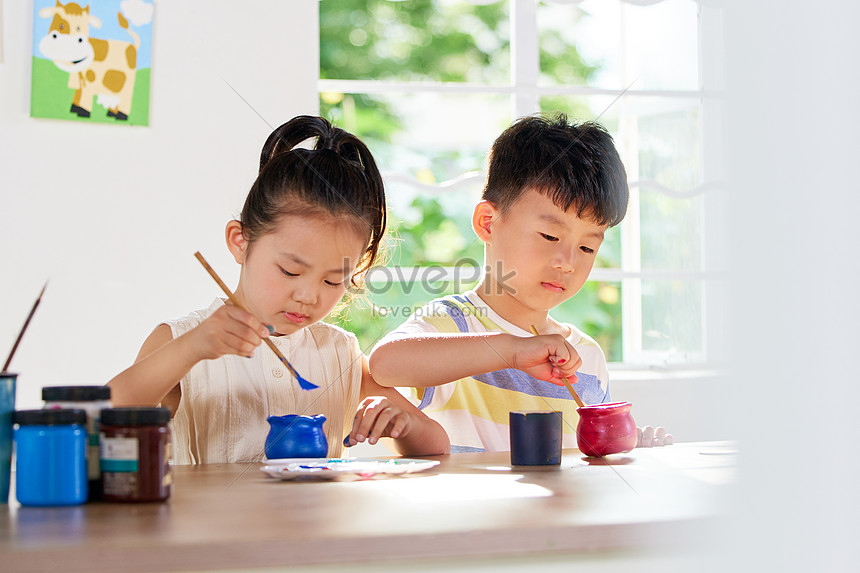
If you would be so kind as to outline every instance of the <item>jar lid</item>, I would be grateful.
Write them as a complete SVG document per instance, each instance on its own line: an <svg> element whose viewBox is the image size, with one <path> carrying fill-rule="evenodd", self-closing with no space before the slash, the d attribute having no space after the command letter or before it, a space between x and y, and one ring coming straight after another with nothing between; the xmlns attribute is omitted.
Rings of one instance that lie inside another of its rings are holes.
<svg viewBox="0 0 860 573"><path fill-rule="evenodd" d="M148 407L126 407L122 408L107 408L101 410L100 419L101 426L140 426L163 425L168 423L170 419L170 410L166 408Z"/></svg>
<svg viewBox="0 0 860 573"><path fill-rule="evenodd" d="M85 425L87 418L86 411L81 409L62 409L36 410L23 410L15 411L13 419L14 423L21 425L70 425L74 424Z"/></svg>
<svg viewBox="0 0 860 573"><path fill-rule="evenodd" d="M47 401L90 401L109 400L111 396L111 389L107 386L57 386L53 387L42 387L42 400Z"/></svg>

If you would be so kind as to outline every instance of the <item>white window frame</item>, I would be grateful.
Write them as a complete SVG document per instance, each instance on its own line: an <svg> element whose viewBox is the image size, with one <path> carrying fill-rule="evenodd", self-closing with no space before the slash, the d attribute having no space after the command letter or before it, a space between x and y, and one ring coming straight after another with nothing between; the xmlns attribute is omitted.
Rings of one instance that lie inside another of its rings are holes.
<svg viewBox="0 0 860 573"><path fill-rule="evenodd" d="M629 182L630 198L627 215L621 224L621 265L620 269L594 268L588 280L620 283L622 295L622 363L613 363L613 369L662 369L687 370L722 364L726 360L724 312L725 255L719 248L723 218L721 132L723 123L722 10L700 0L688 0L698 4L699 78L697 90L677 90L606 89L583 86L539 86L538 0L509 0L511 8L511 77L508 85L461 83L318 79L318 92L382 94L387 93L510 94L513 117L523 117L540 111L539 100L544 95L600 95L634 97L696 98L700 100L702 112L702 165L705 183L681 193L686 196L704 194L705 202L702 267L700 271L646 270L641 269L639 192L643 186L668 195L679 195L677 191L666 189L657 183L632 177ZM645 352L642 347L643 331L641 293L641 282L648 279L703 281L702 336L704 352L681 364L667 362L663 353ZM404 173L387 172L382 174L386 182L406 183L424 192L451 191L485 178L485 172L470 172L436 185L427 185ZM380 273L367 277L375 282L402 281L402 277L416 276L409 267L397 273ZM442 267L437 276L442 280L465 276L462 269ZM641 6L657 4L664 0L606 0ZM638 173L638 166L631 164L630 157L636 157L635 151L627 154L625 165L629 175ZM579 4L583 0L547 0L557 4Z"/></svg>

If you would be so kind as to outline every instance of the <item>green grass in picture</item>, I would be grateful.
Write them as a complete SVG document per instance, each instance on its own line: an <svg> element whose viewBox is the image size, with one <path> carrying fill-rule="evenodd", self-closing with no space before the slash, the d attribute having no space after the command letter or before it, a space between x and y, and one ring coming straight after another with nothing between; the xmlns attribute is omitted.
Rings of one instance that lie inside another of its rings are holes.
<svg viewBox="0 0 860 573"><path fill-rule="evenodd" d="M131 112L127 120L118 120L107 116L107 109L93 101L90 118L83 118L70 111L75 90L68 87L69 73L59 69L51 61L33 56L30 116L36 118L60 119L92 123L103 123L127 125L148 125L150 74L150 68L139 69L136 73Z"/></svg>

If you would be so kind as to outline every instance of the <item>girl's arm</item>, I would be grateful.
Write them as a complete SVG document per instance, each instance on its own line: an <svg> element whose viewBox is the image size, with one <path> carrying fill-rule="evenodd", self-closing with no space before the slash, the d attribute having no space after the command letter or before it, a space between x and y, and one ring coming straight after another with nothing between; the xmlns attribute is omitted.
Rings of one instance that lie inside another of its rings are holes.
<svg viewBox="0 0 860 573"><path fill-rule="evenodd" d="M241 356L249 356L268 334L268 329L250 314L241 309L226 304L217 310L197 327L174 339L169 326L163 324L158 326L145 341L134 364L108 382L111 389L111 401L116 406L154 406L162 401L198 361L205 359L214 359L227 354L237 354ZM171 400L172 410L178 405L178 400Z"/></svg>
<svg viewBox="0 0 860 573"><path fill-rule="evenodd" d="M381 437L391 437L399 454L409 456L434 455L448 454L450 450L450 441L447 434L440 424L423 413L395 389L378 386L370 374L367 358L364 356L362 370L361 403L355 417L352 430L347 438L350 446L365 440L374 445Z"/></svg>
<svg viewBox="0 0 860 573"><path fill-rule="evenodd" d="M569 377L571 382L576 382L575 372L582 362L577 352L563 336L556 334L527 337L521 337L505 333L461 334L427 333L410 337L399 338L383 343L372 352L369 359L370 369L379 385L419 387L436 386L471 376L508 368L519 369L539 379L562 385L562 377Z"/></svg>
<svg viewBox="0 0 860 573"><path fill-rule="evenodd" d="M115 407L134 406L156 406L178 384L180 380L198 361L189 347L193 345L193 339L189 336L193 330L173 340L170 326L162 324L157 327L144 342L133 365L116 376L107 383L111 388L111 401Z"/></svg>

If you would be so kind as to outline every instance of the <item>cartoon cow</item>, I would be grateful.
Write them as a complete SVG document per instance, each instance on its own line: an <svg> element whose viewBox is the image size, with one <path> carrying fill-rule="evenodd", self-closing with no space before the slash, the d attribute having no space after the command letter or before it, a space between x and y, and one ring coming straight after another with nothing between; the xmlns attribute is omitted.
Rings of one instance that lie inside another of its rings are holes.
<svg viewBox="0 0 860 573"><path fill-rule="evenodd" d="M43 18L54 16L47 35L40 41L40 50L61 70L69 72L68 88L76 89L70 111L81 117L90 117L94 96L98 97L98 103L108 108L108 116L120 120L127 120L130 113L136 72L137 50L140 45L139 35L128 28L128 21L118 12L119 25L132 36L134 43L115 40L105 40L89 37L89 25L101 28L101 21L89 13L89 5L84 8L75 3L69 3L64 6L57 0L56 6L42 9L38 14Z"/></svg>

